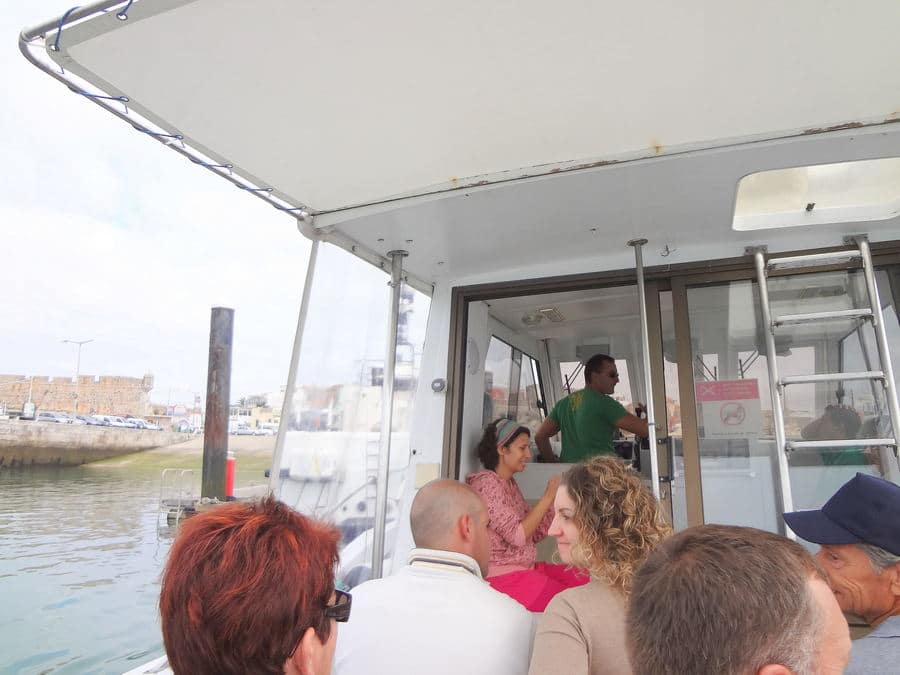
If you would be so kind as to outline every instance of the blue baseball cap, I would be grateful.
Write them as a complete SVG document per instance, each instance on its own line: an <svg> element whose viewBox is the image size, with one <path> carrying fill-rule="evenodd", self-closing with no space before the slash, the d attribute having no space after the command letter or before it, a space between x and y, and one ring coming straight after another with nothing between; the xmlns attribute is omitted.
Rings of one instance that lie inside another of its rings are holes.
<svg viewBox="0 0 900 675"><path fill-rule="evenodd" d="M835 545L864 543L876 546L896 555L900 555L900 486L886 480L858 472L855 477L846 483L818 510L797 511L783 514L785 521L796 534L808 541L823 545Z"/></svg>

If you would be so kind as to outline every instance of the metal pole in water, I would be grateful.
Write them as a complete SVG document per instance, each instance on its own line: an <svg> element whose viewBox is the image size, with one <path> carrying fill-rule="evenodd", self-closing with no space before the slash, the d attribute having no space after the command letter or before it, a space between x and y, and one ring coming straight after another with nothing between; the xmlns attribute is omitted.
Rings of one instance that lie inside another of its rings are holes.
<svg viewBox="0 0 900 675"><path fill-rule="evenodd" d="M211 315L207 390L201 487L201 497L216 498L223 502L226 498L225 489L226 464L228 447L228 429L234 310L222 307L212 307Z"/></svg>
<svg viewBox="0 0 900 675"><path fill-rule="evenodd" d="M391 261L391 300L382 389L380 442L376 492L372 571L372 578L381 578L383 574L387 507L387 493L389 473L394 381L402 268L402 259L409 254L401 250L394 250L387 253Z"/></svg>
<svg viewBox="0 0 900 675"><path fill-rule="evenodd" d="M648 437L651 472L651 490L658 501L660 496L658 457L657 452L656 431L650 365L649 340L648 325L642 255L642 247L649 240L642 238L627 241L628 245L634 247L639 304L644 382L645 392L647 400L645 401L648 427Z"/></svg>
<svg viewBox="0 0 900 675"><path fill-rule="evenodd" d="M279 493L281 481L280 473L283 460L285 437L289 427L293 406L300 352L302 348L302 343L316 263L319 244L319 240L313 240L311 246L306 273L305 282L302 293L292 353L285 390L276 442L269 476L269 490L277 497Z"/></svg>

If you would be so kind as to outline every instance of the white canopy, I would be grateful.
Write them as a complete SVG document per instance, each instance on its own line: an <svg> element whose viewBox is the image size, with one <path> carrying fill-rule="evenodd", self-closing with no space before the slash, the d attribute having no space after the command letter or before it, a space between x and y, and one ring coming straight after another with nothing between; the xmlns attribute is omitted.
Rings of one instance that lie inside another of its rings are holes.
<svg viewBox="0 0 900 675"><path fill-rule="evenodd" d="M851 137L838 131L900 120L900 40L900 1L873 0L855 9L835 0L724 2L714 0L556 1L396 0L389 4L343 0L144 0L128 4L126 21L111 11L63 28L53 60L106 94L128 97L131 109L205 154L212 163L233 165L235 173L291 206L308 208L318 227L331 227L376 252L433 236L465 249L453 227L471 215L463 201L491 185L501 191L482 200L507 238L529 225L529 213L544 214L530 226L538 232L552 213L556 233L607 225L611 217L635 230L660 225L660 212L677 233L696 226L699 212L730 229L736 183L745 174L767 169L900 154L897 127L883 126L885 139L860 149L846 143L815 143L817 136ZM408 263L426 279L441 275L437 262L452 263L457 275L479 270L439 243L433 252L414 251ZM797 139L796 150L744 154L753 162L735 161L730 155L771 139ZM504 189L537 175L551 177L542 192ZM620 170L649 160L673 159L662 171ZM428 223L413 209L393 210L437 200L447 202L430 208ZM680 159L703 155L688 185ZM582 176L566 187L560 174ZM614 208L594 193L621 200ZM578 249L553 253L577 257ZM51 46L57 33L47 30Z"/></svg>

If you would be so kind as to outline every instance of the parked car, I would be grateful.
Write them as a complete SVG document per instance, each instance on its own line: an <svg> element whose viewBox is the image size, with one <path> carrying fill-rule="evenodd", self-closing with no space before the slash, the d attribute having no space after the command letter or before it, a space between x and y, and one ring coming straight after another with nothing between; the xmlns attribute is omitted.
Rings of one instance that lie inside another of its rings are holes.
<svg viewBox="0 0 900 675"><path fill-rule="evenodd" d="M95 415L94 417L102 421L103 425L106 426L121 428L133 428L132 425L127 424L123 418L111 415Z"/></svg>
<svg viewBox="0 0 900 675"><path fill-rule="evenodd" d="M93 416L89 415L78 415L77 419L82 421L84 424L92 426L99 426L103 424L102 422L97 419Z"/></svg>
<svg viewBox="0 0 900 675"><path fill-rule="evenodd" d="M96 414L92 416L92 417L97 425L102 426L110 426L111 424L109 418L105 415Z"/></svg>
<svg viewBox="0 0 900 675"><path fill-rule="evenodd" d="M154 423L148 421L142 418L130 417L126 417L124 422L132 424L137 428L149 430L161 430L160 426Z"/></svg>
<svg viewBox="0 0 900 675"><path fill-rule="evenodd" d="M67 416L62 413L56 412L39 412L34 420L41 422L46 422L64 424L69 423Z"/></svg>

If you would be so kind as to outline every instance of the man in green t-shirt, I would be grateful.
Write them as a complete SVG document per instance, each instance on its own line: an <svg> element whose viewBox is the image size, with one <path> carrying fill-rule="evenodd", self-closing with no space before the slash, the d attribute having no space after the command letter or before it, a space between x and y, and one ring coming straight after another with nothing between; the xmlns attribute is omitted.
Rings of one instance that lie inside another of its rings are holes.
<svg viewBox="0 0 900 675"><path fill-rule="evenodd" d="M587 361L584 368L585 388L575 392L559 401L537 431L535 441L544 461L578 462L600 454L614 454L613 438L617 428L646 438L649 434L647 422L630 413L617 401L610 396L619 380L615 360L606 354L596 354ZM559 459L553 454L549 438L562 431L562 450Z"/></svg>

